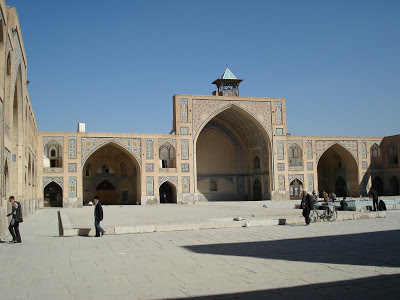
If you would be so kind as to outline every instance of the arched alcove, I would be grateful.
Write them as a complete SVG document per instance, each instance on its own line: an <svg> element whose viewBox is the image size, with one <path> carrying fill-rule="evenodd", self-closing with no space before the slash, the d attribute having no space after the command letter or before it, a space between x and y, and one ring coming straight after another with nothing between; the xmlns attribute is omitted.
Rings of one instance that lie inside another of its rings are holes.
<svg viewBox="0 0 400 300"><path fill-rule="evenodd" d="M95 150L86 160L83 166L83 198L85 203L91 201L96 193L101 193L100 201L104 204L114 205L121 204L136 204L140 203L141 197L140 166L136 158L127 150L114 142L110 142ZM105 181L108 182L114 189L102 189L98 190L99 184Z"/></svg>
<svg viewBox="0 0 400 300"><path fill-rule="evenodd" d="M271 148L269 137L262 125L250 113L235 105L229 105L209 118L208 122L204 124L195 138L196 160L196 189L199 195L199 201L225 201L261 199L270 199L271 188L270 184ZM210 180L218 179L218 192L210 190ZM260 177L256 184L257 192L254 193L254 174ZM258 192L261 186L261 197Z"/></svg>
<svg viewBox="0 0 400 300"><path fill-rule="evenodd" d="M176 189L175 185L167 181L162 184L161 185L159 189L160 200L160 204L171 203L177 203L177 196Z"/></svg>
<svg viewBox="0 0 400 300"><path fill-rule="evenodd" d="M358 168L356 160L349 151L339 144L334 144L323 153L318 162L317 170L318 172L318 187L321 195L323 190L329 194L333 192L337 195L346 195L349 197L356 197L360 195L358 176Z"/></svg>
<svg viewBox="0 0 400 300"><path fill-rule="evenodd" d="M44 206L47 207L62 207L63 205L63 191L60 185L59 185L55 182L53 181L46 185L44 189Z"/></svg>

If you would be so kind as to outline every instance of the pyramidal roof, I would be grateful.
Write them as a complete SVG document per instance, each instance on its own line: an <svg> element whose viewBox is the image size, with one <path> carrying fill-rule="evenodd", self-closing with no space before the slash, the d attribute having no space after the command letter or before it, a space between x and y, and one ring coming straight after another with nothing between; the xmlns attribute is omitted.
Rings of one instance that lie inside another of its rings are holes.
<svg viewBox="0 0 400 300"><path fill-rule="evenodd" d="M229 69L227 66L221 78L224 79L237 79Z"/></svg>

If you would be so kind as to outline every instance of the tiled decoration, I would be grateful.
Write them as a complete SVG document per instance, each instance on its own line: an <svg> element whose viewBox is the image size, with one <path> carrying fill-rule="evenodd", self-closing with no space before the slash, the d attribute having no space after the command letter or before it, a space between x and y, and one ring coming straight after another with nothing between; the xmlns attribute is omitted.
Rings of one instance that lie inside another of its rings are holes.
<svg viewBox="0 0 400 300"><path fill-rule="evenodd" d="M284 141L280 140L278 141L277 142L277 156L278 160L283 160L284 158Z"/></svg>
<svg viewBox="0 0 400 300"><path fill-rule="evenodd" d="M146 138L146 159L153 159L153 138Z"/></svg>
<svg viewBox="0 0 400 300"><path fill-rule="evenodd" d="M300 181L301 181L301 182L304 186L305 181L304 183L304 175L302 174L290 174L289 177L289 183L293 182L292 181L296 179Z"/></svg>
<svg viewBox="0 0 400 300"><path fill-rule="evenodd" d="M158 141L158 148L160 148L160 146L167 142L167 143L171 144L174 148L175 150L177 146L177 142L176 139L168 138L159 138Z"/></svg>
<svg viewBox="0 0 400 300"><path fill-rule="evenodd" d="M68 172L77 172L77 163L68 163Z"/></svg>
<svg viewBox="0 0 400 300"><path fill-rule="evenodd" d="M313 157L312 144L312 140L307 140L306 143L306 149L307 157L308 159L312 159Z"/></svg>
<svg viewBox="0 0 400 300"><path fill-rule="evenodd" d="M43 189L50 183L54 181L56 183L62 188L64 188L64 178L62 177L43 177Z"/></svg>
<svg viewBox="0 0 400 300"><path fill-rule="evenodd" d="M76 158L77 148L77 137L68 137L68 156L71 160L72 159Z"/></svg>
<svg viewBox="0 0 400 300"><path fill-rule="evenodd" d="M312 192L314 189L314 175L312 174L310 174L307 176L308 180L308 192Z"/></svg>
<svg viewBox="0 0 400 300"><path fill-rule="evenodd" d="M307 162L307 170L313 170L313 162Z"/></svg>
<svg viewBox="0 0 400 300"><path fill-rule="evenodd" d="M69 183L69 198L76 198L77 196L77 177L69 177L68 181Z"/></svg>
<svg viewBox="0 0 400 300"><path fill-rule="evenodd" d="M285 170L284 165L284 163L278 163L277 165L278 171L284 171Z"/></svg>
<svg viewBox="0 0 400 300"><path fill-rule="evenodd" d="M275 103L275 121L276 125L281 125L282 123L282 102L278 102L280 101L276 102Z"/></svg>
<svg viewBox="0 0 400 300"><path fill-rule="evenodd" d="M186 98L180 98L180 105L181 119L181 123L187 123L188 121L188 99Z"/></svg>
<svg viewBox="0 0 400 300"><path fill-rule="evenodd" d="M187 163L182 163L181 166L181 171L184 172L189 172L189 164Z"/></svg>
<svg viewBox="0 0 400 300"><path fill-rule="evenodd" d="M189 158L189 140L187 139L182 139L181 142L181 159L184 160L188 160Z"/></svg>
<svg viewBox="0 0 400 300"><path fill-rule="evenodd" d="M47 145L46 144L53 140L57 142L57 143L63 147L64 147L64 138L61 136L43 136L43 147Z"/></svg>
<svg viewBox="0 0 400 300"><path fill-rule="evenodd" d="M368 169L368 162L366 161L362 161L362 169Z"/></svg>
<svg viewBox="0 0 400 300"><path fill-rule="evenodd" d="M355 159L357 164L358 164L358 142L355 140L316 140L316 154L317 162L318 162L323 153L329 148L335 144L339 144L340 145L349 151Z"/></svg>
<svg viewBox="0 0 400 300"><path fill-rule="evenodd" d="M175 185L176 189L178 186L178 177L176 176L159 176L158 179L158 187L160 187L163 183L168 181Z"/></svg>
<svg viewBox="0 0 400 300"><path fill-rule="evenodd" d="M181 128L180 126L180 134L183 135L188 135L189 133L189 127L182 126Z"/></svg>
<svg viewBox="0 0 400 300"><path fill-rule="evenodd" d="M198 100L195 99L192 101L193 105L193 123L193 135L196 136L201 128L207 123L209 119L221 112L233 106L241 109L253 116L264 128L268 134L271 139L272 134L271 125L271 101L246 101L224 100L204 100L206 99Z"/></svg>
<svg viewBox="0 0 400 300"><path fill-rule="evenodd" d="M190 177L188 176L183 176L182 179L182 193L189 193L190 191Z"/></svg>
<svg viewBox="0 0 400 300"><path fill-rule="evenodd" d="M147 176L146 179L146 195L149 196L154 196L154 177L150 176Z"/></svg>
<svg viewBox="0 0 400 300"><path fill-rule="evenodd" d="M154 163L146 163L146 172L154 172Z"/></svg>
<svg viewBox="0 0 400 300"><path fill-rule="evenodd" d="M278 175L278 191L285 191L285 175Z"/></svg>
<svg viewBox="0 0 400 300"><path fill-rule="evenodd" d="M276 128L276 136L283 136L283 128Z"/></svg>
<svg viewBox="0 0 400 300"><path fill-rule="evenodd" d="M98 137L96 138L88 138L82 137L82 166L89 156L98 149L103 146L109 143L114 143L119 145L126 149L130 153L136 158L141 167L141 138L112 138L108 137L102 138Z"/></svg>
<svg viewBox="0 0 400 300"><path fill-rule="evenodd" d="M361 157L362 159L366 159L367 157L366 142L367 141L363 140L361 142L360 140L361 150Z"/></svg>

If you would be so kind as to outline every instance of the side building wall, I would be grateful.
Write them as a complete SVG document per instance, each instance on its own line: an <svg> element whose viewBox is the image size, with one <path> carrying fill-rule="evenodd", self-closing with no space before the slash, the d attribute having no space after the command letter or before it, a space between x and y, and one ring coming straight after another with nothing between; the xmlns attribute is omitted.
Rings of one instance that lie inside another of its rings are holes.
<svg viewBox="0 0 400 300"><path fill-rule="evenodd" d="M0 134L0 157L1 161L0 168L1 195L0 212L0 239L8 234L8 223L10 219L5 216L12 211L8 199L13 194L22 205L23 217L27 217L38 208L38 184L37 180L38 176L37 167L38 129L27 88L27 61L17 14L15 8L6 6L4 0L0 2Z"/></svg>

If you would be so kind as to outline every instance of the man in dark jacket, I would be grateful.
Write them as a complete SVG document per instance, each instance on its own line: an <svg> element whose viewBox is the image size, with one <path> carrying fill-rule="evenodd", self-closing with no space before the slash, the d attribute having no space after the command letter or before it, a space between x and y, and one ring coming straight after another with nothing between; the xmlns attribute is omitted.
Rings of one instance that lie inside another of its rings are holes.
<svg viewBox="0 0 400 300"><path fill-rule="evenodd" d="M369 198L373 198L373 211L375 211L379 210L378 203L378 195L377 190L373 187L372 186L368 194L369 196Z"/></svg>
<svg viewBox="0 0 400 300"><path fill-rule="evenodd" d="M12 212L6 216L12 216L12 218L9 225L9 231L13 238L11 242L14 243L20 243L22 242L19 230L19 223L23 221L22 216L22 211L21 204L15 200L14 196L10 196L9 199L10 202L12 207Z"/></svg>
<svg viewBox="0 0 400 300"><path fill-rule="evenodd" d="M97 196L94 196L94 201L95 205L94 214L95 222L94 222L96 230L96 235L94 236L98 237L103 236L105 231L100 227L100 221L104 220L103 219L103 211L102 206L99 200L99 196L95 195Z"/></svg>
<svg viewBox="0 0 400 300"><path fill-rule="evenodd" d="M302 192L302 202L303 213L302 213L305 219L306 225L309 225L311 220L309 216L310 216L310 212L314 207L314 201L311 195L309 194L304 190Z"/></svg>

